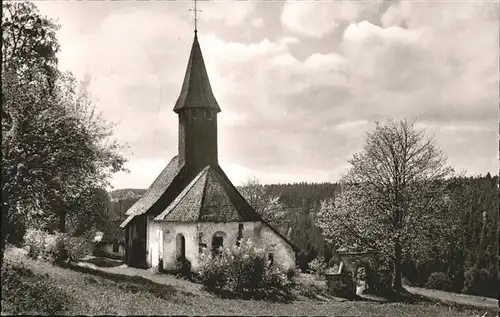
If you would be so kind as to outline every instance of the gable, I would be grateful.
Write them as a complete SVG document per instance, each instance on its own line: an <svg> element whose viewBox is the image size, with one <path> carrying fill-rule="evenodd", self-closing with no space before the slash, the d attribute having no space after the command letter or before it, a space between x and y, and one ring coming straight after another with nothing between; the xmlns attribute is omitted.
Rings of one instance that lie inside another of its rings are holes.
<svg viewBox="0 0 500 317"><path fill-rule="evenodd" d="M238 212L237 208L233 204L223 186L212 169L208 171L208 172L204 196L203 199L203 204L200 211L199 221L214 222L245 221Z"/></svg>

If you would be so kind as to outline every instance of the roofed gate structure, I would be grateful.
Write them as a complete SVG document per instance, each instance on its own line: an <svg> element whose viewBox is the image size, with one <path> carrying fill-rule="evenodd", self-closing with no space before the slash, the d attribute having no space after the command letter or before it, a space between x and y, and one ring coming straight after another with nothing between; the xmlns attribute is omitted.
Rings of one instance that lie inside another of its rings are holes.
<svg viewBox="0 0 500 317"><path fill-rule="evenodd" d="M252 238L253 242L267 249L270 257L276 262L287 268L294 266L297 248L261 218L241 195L228 178L218 163L217 142L217 114L221 111L212 91L198 40L196 29L194 39L181 92L173 110L177 113L179 120L178 153L160 174L141 198L126 212L127 218L120 226L126 230L126 250L125 261L130 266L145 268L163 266L159 269L170 270L175 269L178 261L189 261L194 272L199 266L199 257L205 248L216 249L221 246L236 245L243 239Z"/></svg>

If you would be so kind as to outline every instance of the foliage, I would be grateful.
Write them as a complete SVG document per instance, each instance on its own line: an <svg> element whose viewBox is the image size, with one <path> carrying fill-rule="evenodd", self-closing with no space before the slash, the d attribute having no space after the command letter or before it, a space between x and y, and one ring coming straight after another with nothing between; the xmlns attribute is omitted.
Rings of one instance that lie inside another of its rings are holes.
<svg viewBox="0 0 500 317"><path fill-rule="evenodd" d="M2 286L2 312L15 315L24 314L29 314L33 315L46 314L51 315L65 313L71 305L71 298L55 285L55 284L47 275L45 276L36 274L31 270L20 264L13 264L7 261L2 264L1 274Z"/></svg>
<svg viewBox="0 0 500 317"><path fill-rule="evenodd" d="M426 138L424 130L416 130L414 121L410 123L405 120L396 123L390 120L383 124L378 124L373 132L367 134L367 139L362 152L354 155L349 162L352 167L342 179L342 192L335 198L323 202L317 218L318 225L330 242L340 241L344 246L362 251L376 250L386 261L393 263L394 273L394 288L400 289L402 273L401 263L404 255L426 257L431 246L448 236L449 202L447 198L447 180L452 174L453 170L446 165L446 159L432 138Z"/></svg>
<svg viewBox="0 0 500 317"><path fill-rule="evenodd" d="M452 282L444 272L435 272L430 275L425 287L428 288L446 291L451 291L452 289Z"/></svg>
<svg viewBox="0 0 500 317"><path fill-rule="evenodd" d="M498 276L491 276L491 274L488 270L484 269L480 269L476 267L472 267L465 272L465 279L463 291L464 293L469 294L492 297L494 298L498 296L498 286L499 288Z"/></svg>
<svg viewBox="0 0 500 317"><path fill-rule="evenodd" d="M108 209L110 201L109 194L102 188L94 187L83 188L79 199L71 201L71 203L67 208L72 211L67 215L66 222L66 232L70 234L70 235L79 236L94 229L108 233L114 229L112 225L113 218L111 218Z"/></svg>
<svg viewBox="0 0 500 317"><path fill-rule="evenodd" d="M93 232L88 232L86 236L78 237L70 236L69 234L59 233L50 234L44 231L31 229L27 231L25 238L25 243L29 248L28 254L31 258L45 261L56 264L62 263L65 260L77 261L92 253L94 246L91 239ZM62 253L61 250L65 250Z"/></svg>
<svg viewBox="0 0 500 317"><path fill-rule="evenodd" d="M266 193L264 186L260 184L256 178L250 178L244 185L239 188L240 193L255 210L260 215L274 227L279 227L280 222L284 219L285 211L284 206L281 202L279 196L271 196Z"/></svg>
<svg viewBox="0 0 500 317"><path fill-rule="evenodd" d="M326 264L325 259L322 257L318 257L309 263L309 268L318 276L324 276L327 267Z"/></svg>
<svg viewBox="0 0 500 317"><path fill-rule="evenodd" d="M295 292L299 295L314 299L316 298L318 294L323 294L327 293L326 284L325 285L319 284L319 281L310 279L303 278L299 278L296 282L296 286L294 288L294 292Z"/></svg>
<svg viewBox="0 0 500 317"><path fill-rule="evenodd" d="M58 72L55 54L59 48L55 34L58 27L53 21L41 15L31 2L9 2L3 5L2 29L3 33L2 68L2 219L6 224L2 241L11 236L17 222L53 231L54 226L62 232L66 231L66 214L85 216L80 210L92 210L94 199L88 199L89 194L108 185L112 173L122 170L125 159L119 152L120 147L112 138L113 127L104 121L87 93L88 80L79 86L71 74Z"/></svg>
<svg viewBox="0 0 500 317"><path fill-rule="evenodd" d="M27 231L27 232L24 238L25 243L29 248L28 254L31 258L45 261L53 263L57 263L62 261L63 259L60 258L60 251L63 246L63 239L62 234L57 233L51 235L44 231L31 229Z"/></svg>
<svg viewBox="0 0 500 317"><path fill-rule="evenodd" d="M86 256L92 254L95 247L92 241L92 236L93 231L90 231L85 234L87 235L77 237L68 235L69 234L64 234L63 246L69 260L73 261L77 261L82 259Z"/></svg>
<svg viewBox="0 0 500 317"><path fill-rule="evenodd" d="M281 300L289 300L291 295L290 290L293 284L293 276L279 267L276 263L271 264L267 261L265 250L257 247L252 244L250 240L246 240L238 246L227 247L220 250L219 254L210 254L204 253L201 258L200 277L202 284L210 291L220 293L226 292L236 297Z"/></svg>
<svg viewBox="0 0 500 317"><path fill-rule="evenodd" d="M59 27L55 22L41 15L33 3L26 2L22 3L9 2L2 5L3 16L2 17L2 70L13 70L20 77L30 81L30 72L34 69L41 69L44 76L53 80L57 75L57 59L56 55L59 50L59 45L56 37L56 33Z"/></svg>
<svg viewBox="0 0 500 317"><path fill-rule="evenodd" d="M435 244L431 251L431 256L426 258L416 257L405 259L404 273L410 281L423 287L432 272L440 271L445 272L452 281L453 291L457 292L466 291L472 294L477 291L476 295L487 294L476 287L464 287L465 284L474 285L473 281L483 276L488 276L482 283L489 284L488 289L495 289L498 282L498 207L499 203L498 198L499 193L497 188L498 176L492 177L488 175L480 177L458 178L449 185L451 205L450 210L455 211L449 214L447 233L448 237ZM476 274L481 270L485 270L487 274ZM498 294L490 293L491 298Z"/></svg>

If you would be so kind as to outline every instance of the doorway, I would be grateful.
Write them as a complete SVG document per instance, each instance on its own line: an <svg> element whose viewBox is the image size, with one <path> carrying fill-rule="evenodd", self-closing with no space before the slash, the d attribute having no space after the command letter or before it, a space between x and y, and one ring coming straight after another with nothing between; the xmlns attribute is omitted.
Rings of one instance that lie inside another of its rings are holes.
<svg viewBox="0 0 500 317"><path fill-rule="evenodd" d="M179 233L176 238L176 259L179 260L185 260L185 238L183 234Z"/></svg>

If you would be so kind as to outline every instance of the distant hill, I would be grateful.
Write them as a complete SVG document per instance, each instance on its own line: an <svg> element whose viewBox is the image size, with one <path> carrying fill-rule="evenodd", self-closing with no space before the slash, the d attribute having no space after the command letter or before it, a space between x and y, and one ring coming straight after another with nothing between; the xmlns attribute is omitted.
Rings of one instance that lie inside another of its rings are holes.
<svg viewBox="0 0 500 317"><path fill-rule="evenodd" d="M125 220L125 213L146 191L146 189L138 189L129 188L123 189L114 190L109 193L110 197L110 209L111 214L116 215L121 220Z"/></svg>
<svg viewBox="0 0 500 317"><path fill-rule="evenodd" d="M143 195L146 191L146 189L142 189L126 188L127 189L122 189L114 190L109 193L112 201L117 201L127 199L136 199L136 200Z"/></svg>

